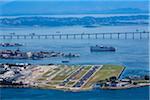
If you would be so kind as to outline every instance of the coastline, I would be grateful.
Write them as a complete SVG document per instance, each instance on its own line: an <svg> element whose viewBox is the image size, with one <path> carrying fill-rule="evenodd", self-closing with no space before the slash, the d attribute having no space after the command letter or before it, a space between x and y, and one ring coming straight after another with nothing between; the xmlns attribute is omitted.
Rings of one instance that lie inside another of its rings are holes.
<svg viewBox="0 0 150 100"><path fill-rule="evenodd" d="M41 87L35 87L31 86L33 87L29 86L27 86L23 85L25 86L21 86L17 85L19 86L5 85L0 85L0 88L26 88L35 89L39 89L43 90L41 89L52 90L58 90L62 91L75 92L88 91L94 90L91 88L89 88L77 90L65 89L59 88L55 88ZM131 89L145 87L149 87L150 89L150 84L145 84L141 85L133 85L135 86L131 85L133 86L123 87L108 87L98 88L96 89L103 90L122 90Z"/></svg>
<svg viewBox="0 0 150 100"><path fill-rule="evenodd" d="M150 84L146 84L142 85L131 85L127 87L104 87L100 89L107 90L121 90L134 88L146 87L150 87Z"/></svg>

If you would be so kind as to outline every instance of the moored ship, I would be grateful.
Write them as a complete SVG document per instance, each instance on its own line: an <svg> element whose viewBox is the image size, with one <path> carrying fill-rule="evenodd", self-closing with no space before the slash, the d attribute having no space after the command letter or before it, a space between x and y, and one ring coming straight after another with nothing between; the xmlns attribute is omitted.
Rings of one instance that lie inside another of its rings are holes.
<svg viewBox="0 0 150 100"><path fill-rule="evenodd" d="M110 46L106 46L100 45L101 46L97 45L95 46L91 46L90 48L91 52L99 52L112 51L113 52L117 50L115 48Z"/></svg>

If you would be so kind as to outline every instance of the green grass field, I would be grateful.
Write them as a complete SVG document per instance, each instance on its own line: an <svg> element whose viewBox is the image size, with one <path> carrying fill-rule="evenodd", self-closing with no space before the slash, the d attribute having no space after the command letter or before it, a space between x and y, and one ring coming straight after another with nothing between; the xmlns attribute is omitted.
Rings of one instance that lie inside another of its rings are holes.
<svg viewBox="0 0 150 100"><path fill-rule="evenodd" d="M47 72L42 75L42 77L48 77L51 72L52 74L52 70L48 70Z"/></svg>
<svg viewBox="0 0 150 100"><path fill-rule="evenodd" d="M121 73L124 69L124 67L123 66L115 65L103 65L103 67L97 72L96 73L87 83L87 84L84 85L83 88L87 88L90 87L90 86L98 81L107 79L113 76L119 77Z"/></svg>
<svg viewBox="0 0 150 100"><path fill-rule="evenodd" d="M48 85L57 85L61 83L62 82L53 81L51 82L47 82Z"/></svg>
<svg viewBox="0 0 150 100"><path fill-rule="evenodd" d="M74 84L76 83L71 81L70 81L64 86L70 87Z"/></svg>
<svg viewBox="0 0 150 100"><path fill-rule="evenodd" d="M72 74L73 72L77 70L77 67L66 67L68 68L64 68L59 74L55 76L52 80L55 81L57 80L58 82L58 80L61 81L62 81Z"/></svg>

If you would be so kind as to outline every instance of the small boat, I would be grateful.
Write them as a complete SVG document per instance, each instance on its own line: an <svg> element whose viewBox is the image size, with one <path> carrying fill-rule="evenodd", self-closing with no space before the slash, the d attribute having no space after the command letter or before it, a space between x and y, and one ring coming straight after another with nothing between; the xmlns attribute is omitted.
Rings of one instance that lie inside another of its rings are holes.
<svg viewBox="0 0 150 100"><path fill-rule="evenodd" d="M100 45L102 46L95 45L97 46L91 46L90 48L91 52L103 52L108 51L115 52L117 50L115 48L110 46L111 47Z"/></svg>
<svg viewBox="0 0 150 100"><path fill-rule="evenodd" d="M88 28L94 28L99 26L91 25L87 25L83 27Z"/></svg>
<svg viewBox="0 0 150 100"><path fill-rule="evenodd" d="M66 61L62 61L62 63L69 63L69 61L65 60Z"/></svg>
<svg viewBox="0 0 150 100"><path fill-rule="evenodd" d="M15 47L20 46L24 46L22 44L16 43L0 43L0 46L5 47L14 47L17 46Z"/></svg>

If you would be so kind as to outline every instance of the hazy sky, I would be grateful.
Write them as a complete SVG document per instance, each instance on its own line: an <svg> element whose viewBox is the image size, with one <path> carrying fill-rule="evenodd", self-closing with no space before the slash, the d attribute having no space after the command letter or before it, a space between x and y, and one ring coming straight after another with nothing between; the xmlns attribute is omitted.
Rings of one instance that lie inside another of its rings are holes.
<svg viewBox="0 0 150 100"><path fill-rule="evenodd" d="M125 13L129 12L130 13L134 13L134 12L138 13L138 12L140 13L148 11L148 0L90 0L92 1L88 0L0 0L1 15L12 15L31 14L71 14L94 13L121 13L119 12Z"/></svg>

